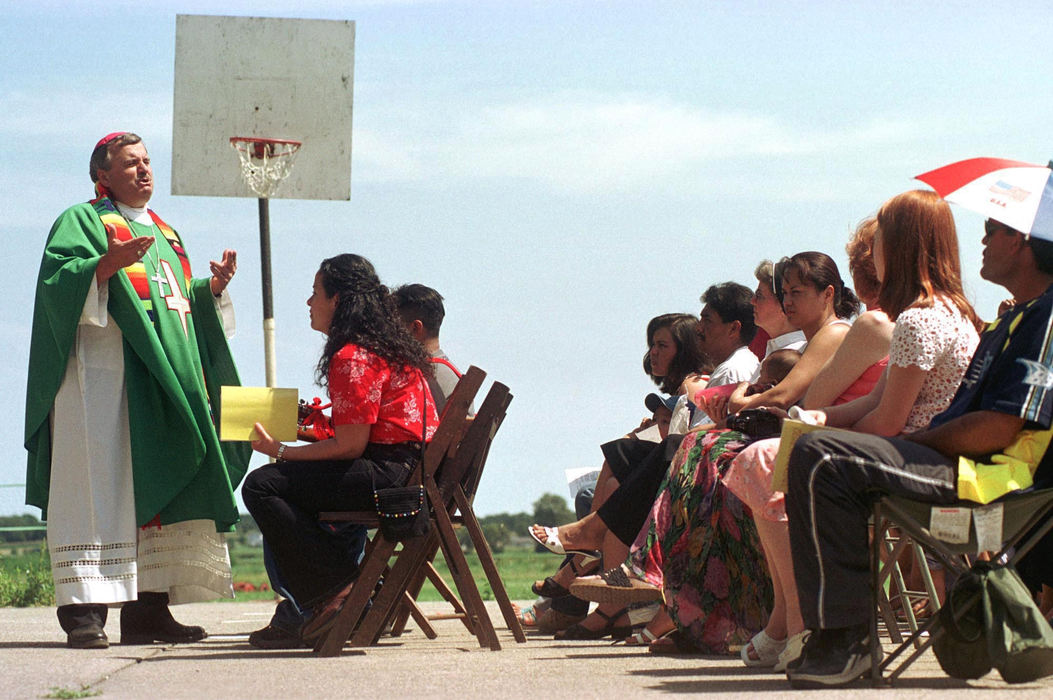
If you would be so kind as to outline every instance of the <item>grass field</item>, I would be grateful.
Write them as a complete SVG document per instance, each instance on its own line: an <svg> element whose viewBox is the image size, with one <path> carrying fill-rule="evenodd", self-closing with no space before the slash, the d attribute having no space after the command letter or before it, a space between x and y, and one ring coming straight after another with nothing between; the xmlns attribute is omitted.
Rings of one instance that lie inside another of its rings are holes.
<svg viewBox="0 0 1053 700"><path fill-rule="evenodd" d="M0 607L19 607L54 604L54 595L47 550L39 543L26 543L14 548L5 549L0 557ZM495 555L497 566L510 598L516 600L533 598L530 588L531 583L553 573L560 560L554 555L535 553L533 545L507 546L504 551ZM232 542L230 550L235 584L249 584L257 590L237 593L236 600L272 599L275 595L269 590L259 590L268 580L263 564L262 549ZM492 593L477 557L473 552L466 555L483 599L493 599ZM419 597L423 601L441 600L440 594L427 582ZM435 563L436 568L452 586L452 580L440 553Z"/></svg>
<svg viewBox="0 0 1053 700"><path fill-rule="evenodd" d="M536 553L532 544L517 547L509 546L502 552L495 555L496 564L509 596L513 600L531 599L535 597L529 588L533 582L553 573L560 560L553 555ZM251 584L258 589L268 581L262 558L262 549L249 547L231 547L231 555L235 581ZM465 554L484 600L493 599L491 591L478 558L473 551ZM441 595L427 582L418 598L423 601L441 600ZM273 597L272 591L258 591L252 592L238 592L238 599L268 599ZM436 568L448 583L453 583L441 553L435 561Z"/></svg>

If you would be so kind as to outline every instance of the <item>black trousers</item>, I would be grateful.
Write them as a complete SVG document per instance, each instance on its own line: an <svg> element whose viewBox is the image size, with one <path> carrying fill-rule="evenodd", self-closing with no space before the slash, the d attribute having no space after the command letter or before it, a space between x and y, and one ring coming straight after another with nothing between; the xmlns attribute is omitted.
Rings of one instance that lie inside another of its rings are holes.
<svg viewBox="0 0 1053 700"><path fill-rule="evenodd" d="M357 510L375 510L373 489L405 485L411 472L420 459L420 446L416 443L403 443L398 445L369 445L363 457L356 460L279 462L258 468L247 476L242 491L244 501L270 547L288 590L302 607L310 608L338 591L358 575L358 565L349 554L345 543L318 527L317 514L322 511Z"/></svg>
<svg viewBox="0 0 1053 700"><path fill-rule="evenodd" d="M108 606L104 604L68 604L57 607L56 612L61 628L67 633L89 624L97 624L101 627L105 626L108 616ZM129 620L140 621L145 617L148 625L155 621L160 609L167 615L170 594L155 592L138 592L137 600L124 602L121 607L122 624L128 624Z"/></svg>
<svg viewBox="0 0 1053 700"><path fill-rule="evenodd" d="M108 607L104 604L70 604L57 607L56 614L62 630L68 634L78 628L91 624L97 624L101 627L105 626L108 615Z"/></svg>
<svg viewBox="0 0 1053 700"><path fill-rule="evenodd" d="M654 443L626 438L604 444L601 449L613 473L619 482L619 486L596 513L614 535L627 546L631 546L644 524L657 497L659 488L668 471L671 461L683 439L684 435L670 435L660 443Z"/></svg>
<svg viewBox="0 0 1053 700"><path fill-rule="evenodd" d="M870 618L871 599L868 536L868 522L873 501L881 495L895 495L933 504L945 504L957 501L957 462L931 449L911 442L851 432L817 431L800 437L790 456L786 505L795 577L805 626L811 629L829 629L865 624Z"/></svg>

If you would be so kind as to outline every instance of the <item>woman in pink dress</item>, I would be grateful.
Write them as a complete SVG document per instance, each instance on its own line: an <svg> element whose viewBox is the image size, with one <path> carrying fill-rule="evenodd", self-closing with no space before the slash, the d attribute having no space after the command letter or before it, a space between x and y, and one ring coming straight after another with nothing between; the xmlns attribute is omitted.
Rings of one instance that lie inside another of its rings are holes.
<svg viewBox="0 0 1053 700"><path fill-rule="evenodd" d="M631 572L662 592L666 606L637 641L651 640L675 630L675 644L707 653L726 654L731 648L743 645L763 627L772 603L772 587L753 517L746 506L719 479L746 444L743 434L721 428L688 432L678 449L648 518L632 546L628 562ZM786 314L791 323L802 330L808 342L802 356L784 380L763 394L790 406L801 398L819 371L834 354L850 329L846 319L858 311L858 299L843 283L834 260L820 252L804 252L782 262L776 269L777 289L782 292ZM712 418L720 414L725 404L714 406L710 401L703 407ZM666 639L651 642L652 650L663 649Z"/></svg>
<svg viewBox="0 0 1053 700"><path fill-rule="evenodd" d="M881 286L878 296L880 306L896 324L891 343L888 367L874 391L854 401L807 412L809 418L819 424L890 436L925 428L931 418L949 404L978 342L979 319L965 297L961 282L957 236L949 206L931 191L909 191L887 201L878 213L872 254ZM765 630L757 634L742 654L743 661L750 666L771 666L780 671L799 655L805 632L797 602L783 494L772 489L772 471L778 449L778 439L759 441L740 453L722 479L729 489L752 509L776 588L776 599L782 601L781 618L773 614Z"/></svg>

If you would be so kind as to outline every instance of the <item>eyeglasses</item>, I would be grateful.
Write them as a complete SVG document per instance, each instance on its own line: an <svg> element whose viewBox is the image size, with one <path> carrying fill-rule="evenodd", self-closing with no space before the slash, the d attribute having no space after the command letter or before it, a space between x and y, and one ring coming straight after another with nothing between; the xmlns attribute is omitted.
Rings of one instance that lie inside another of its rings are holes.
<svg viewBox="0 0 1053 700"><path fill-rule="evenodd" d="M984 223L985 236L990 236L996 233L1014 233L1013 229L1002 223L992 219L986 219Z"/></svg>

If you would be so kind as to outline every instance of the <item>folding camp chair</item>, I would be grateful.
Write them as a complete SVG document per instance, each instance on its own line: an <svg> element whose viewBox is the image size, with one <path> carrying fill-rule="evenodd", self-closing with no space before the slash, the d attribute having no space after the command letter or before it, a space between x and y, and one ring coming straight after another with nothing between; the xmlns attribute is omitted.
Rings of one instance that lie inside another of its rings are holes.
<svg viewBox="0 0 1053 700"><path fill-rule="evenodd" d="M881 563L878 576L877 607L892 642L900 645L903 641L902 629L904 625L910 634L916 633L920 626L919 617L915 609L916 603L925 602L929 615L936 614L940 607L940 597L933 580L925 550L922 545L895 527L889 519L883 517L882 522L875 522L871 537L880 538ZM920 575L923 590L910 589L901 567L904 556L912 558L914 568ZM893 606L893 601L897 602L903 617L902 624Z"/></svg>
<svg viewBox="0 0 1053 700"><path fill-rule="evenodd" d="M324 656L337 656L368 608L374 591L382 579L387 583L403 563L421 557L420 552L430 536L411 538L403 542L394 567L389 570L388 564L400 543L388 540L378 528L378 519L375 511L358 511L354 512L324 512L319 514L319 520L356 523L377 529L368 545L358 578L335 621L327 633L321 636L315 646L315 651ZM423 481L430 503L441 503L433 477L443 462L454 454L468 427L466 416L470 405L485 378L485 372L476 367L471 367L464 374L447 400L439 426L425 449L422 463L411 475L407 483L412 483L419 479ZM434 531L435 513L445 513L444 508L432 509L431 518ZM376 599L382 598L387 587L382 585Z"/></svg>
<svg viewBox="0 0 1053 700"><path fill-rule="evenodd" d="M453 524L465 527L467 531L504 619L516 642L523 643L526 639L496 567L492 552L475 515L472 505L493 439L500 426L512 397L507 387L495 381L454 457L444 464L437 480ZM410 615L420 624L423 616L427 621L459 619L473 632L468 614L464 606L431 563L440 548L436 537L431 554L409 585L391 628L392 637L401 634ZM425 580L429 580L452 607L454 611L425 616L416 605L415 600Z"/></svg>
<svg viewBox="0 0 1053 700"><path fill-rule="evenodd" d="M973 511L992 506L1000 507L1002 511L1002 524L999 550L992 555L992 560L1012 565L1026 555L1038 541L1053 529L1053 489L1009 494L988 506L967 502L960 502L951 506L969 509L969 542L952 544L936 538L930 530L933 504L916 502L896 497L883 497L874 503L873 519L877 529L886 521L893 523L940 560L951 575L960 576L969 570L961 555L977 555L979 546ZM874 602L871 619L871 677L874 685L891 684L944 633L940 615L933 615L883 660L878 635L878 600ZM881 549L885 538L875 536L872 541L871 554L872 589L876 600L881 589L880 578ZM886 671L911 644L916 649L885 676ZM972 605L968 604L954 610L956 619L967 612Z"/></svg>

